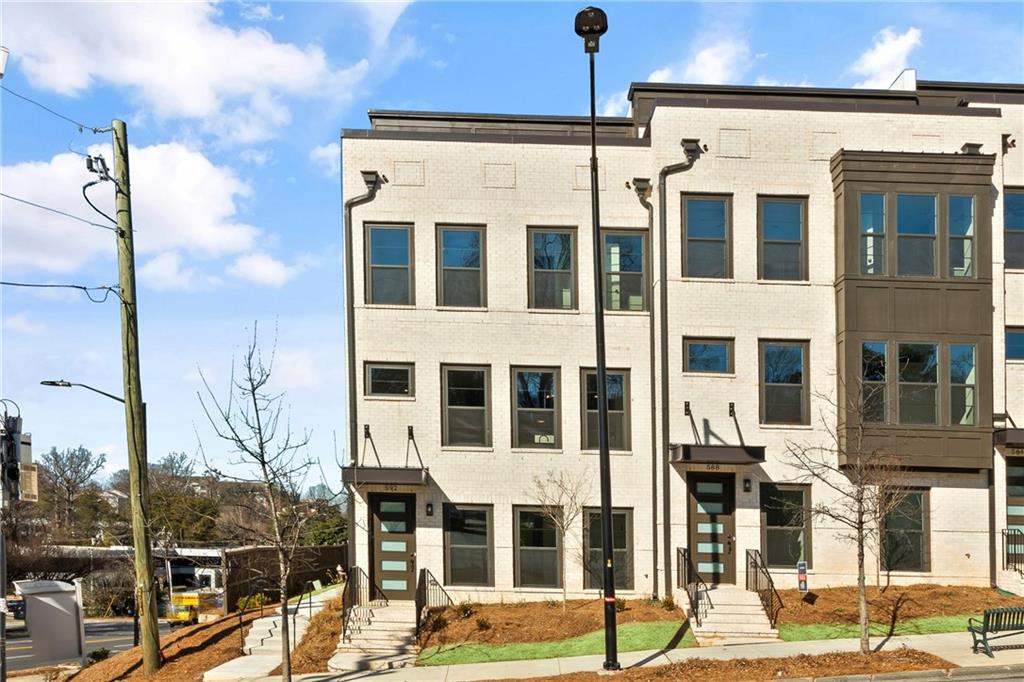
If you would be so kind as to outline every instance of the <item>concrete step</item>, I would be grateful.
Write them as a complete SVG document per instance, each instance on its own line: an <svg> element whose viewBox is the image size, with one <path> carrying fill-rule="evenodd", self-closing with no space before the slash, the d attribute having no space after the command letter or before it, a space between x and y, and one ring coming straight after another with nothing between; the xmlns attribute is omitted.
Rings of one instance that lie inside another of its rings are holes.
<svg viewBox="0 0 1024 682"><path fill-rule="evenodd" d="M415 655L417 650L412 646L402 647L353 646L346 645L339 648L337 651L344 653L384 656Z"/></svg>
<svg viewBox="0 0 1024 682"><path fill-rule="evenodd" d="M352 624L350 629L355 630L395 631L402 631L415 632L416 628L415 623L403 623L392 621L383 621L375 619L365 622L357 622Z"/></svg>
<svg viewBox="0 0 1024 682"><path fill-rule="evenodd" d="M770 622L761 613L760 617L732 614L715 614L713 613L701 618L702 623L702 627L709 627L713 625L730 625L738 624L747 625L753 628L761 628L770 629Z"/></svg>
<svg viewBox="0 0 1024 682"><path fill-rule="evenodd" d="M748 644L761 644L778 639L776 637L766 636L747 636L725 635L721 636L707 635L701 635L698 639L699 646L732 646Z"/></svg>
<svg viewBox="0 0 1024 682"><path fill-rule="evenodd" d="M757 614L764 615L764 610L759 601L755 604L731 604L725 603L721 604L717 603L706 607L702 604L700 607L702 612L706 611L710 613L720 613Z"/></svg>
<svg viewBox="0 0 1024 682"><path fill-rule="evenodd" d="M760 599L757 593L743 589L735 588L719 588L706 591L701 591L698 595L700 599L708 599L714 606L723 605L734 605L755 604L760 605Z"/></svg>
<svg viewBox="0 0 1024 682"><path fill-rule="evenodd" d="M415 655L409 654L387 655L370 655L354 653L338 652L328 662L327 667L329 672L345 672L371 670L375 671L404 668L415 664Z"/></svg>

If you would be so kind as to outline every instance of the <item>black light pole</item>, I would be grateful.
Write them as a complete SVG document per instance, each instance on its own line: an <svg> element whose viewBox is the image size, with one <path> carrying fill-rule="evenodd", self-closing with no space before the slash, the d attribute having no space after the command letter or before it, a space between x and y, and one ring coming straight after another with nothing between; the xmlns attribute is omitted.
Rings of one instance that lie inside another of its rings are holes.
<svg viewBox="0 0 1024 682"><path fill-rule="evenodd" d="M617 656L616 603L614 580L610 463L609 446L605 346L603 273L599 202L598 169L596 138L595 55L599 49L599 39L607 30L607 17L603 9L588 7L580 11L575 17L575 31L584 41L585 51L589 56L590 96L591 159L590 163L593 234L593 254L595 289L596 373L597 383L602 544L605 639L605 660L602 667L606 670L620 670Z"/></svg>

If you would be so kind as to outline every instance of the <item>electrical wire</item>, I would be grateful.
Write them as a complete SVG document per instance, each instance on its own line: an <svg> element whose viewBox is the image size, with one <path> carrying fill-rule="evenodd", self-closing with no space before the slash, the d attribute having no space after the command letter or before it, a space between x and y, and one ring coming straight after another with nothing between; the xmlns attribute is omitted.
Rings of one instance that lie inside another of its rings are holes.
<svg viewBox="0 0 1024 682"><path fill-rule="evenodd" d="M0 285L5 286L28 288L63 288L79 290L86 294L87 298L94 303L104 303L112 292L120 299L119 287L115 286L97 286L89 287L81 285L67 284L24 283L20 282L0 281ZM104 291L103 298L93 298L92 291Z"/></svg>
<svg viewBox="0 0 1024 682"><path fill-rule="evenodd" d="M118 228L96 223L75 215L24 199L0 192L0 196L8 199L69 218L88 225L101 228L107 230L118 232Z"/></svg>
<svg viewBox="0 0 1024 682"><path fill-rule="evenodd" d="M93 204L87 194L86 190L90 187L103 182L103 180L97 180L85 184L82 188L82 194L86 202L94 211L102 216L116 226L117 222L112 218Z"/></svg>
<svg viewBox="0 0 1024 682"><path fill-rule="evenodd" d="M101 128L87 125L68 117L28 97L11 90L5 86L0 85L0 89L16 97L39 107L59 118L71 123L77 127L80 133L89 130L96 134L108 132L112 129L108 127Z"/></svg>

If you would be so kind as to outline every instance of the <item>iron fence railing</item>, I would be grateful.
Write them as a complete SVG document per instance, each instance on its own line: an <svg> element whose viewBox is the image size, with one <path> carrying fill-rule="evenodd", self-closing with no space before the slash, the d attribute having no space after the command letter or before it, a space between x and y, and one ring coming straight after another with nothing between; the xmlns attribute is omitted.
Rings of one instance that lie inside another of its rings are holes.
<svg viewBox="0 0 1024 682"><path fill-rule="evenodd" d="M755 549L747 549L746 589L758 593L761 602L772 628L776 627L779 612L784 605L767 568L763 561L760 551Z"/></svg>
<svg viewBox="0 0 1024 682"><path fill-rule="evenodd" d="M703 618L710 606L710 597L707 584L700 576L693 563L687 548L677 548L676 557L676 586L680 589L685 589L690 607L691 615L695 626L699 627Z"/></svg>
<svg viewBox="0 0 1024 682"><path fill-rule="evenodd" d="M388 606L388 601L380 587L373 583L365 571L357 566L351 566L348 572L346 584L342 596L343 601L342 606L342 641L348 641L353 624L357 621L364 620L368 617L367 611L372 606Z"/></svg>
<svg viewBox="0 0 1024 682"><path fill-rule="evenodd" d="M1003 570L1014 570L1024 572L1024 531L1017 528L1010 528L1002 530L1003 548Z"/></svg>
<svg viewBox="0 0 1024 682"><path fill-rule="evenodd" d="M419 574L415 598L416 622L417 635L419 634L426 618L432 610L447 608L455 603L439 582L427 568L421 568Z"/></svg>

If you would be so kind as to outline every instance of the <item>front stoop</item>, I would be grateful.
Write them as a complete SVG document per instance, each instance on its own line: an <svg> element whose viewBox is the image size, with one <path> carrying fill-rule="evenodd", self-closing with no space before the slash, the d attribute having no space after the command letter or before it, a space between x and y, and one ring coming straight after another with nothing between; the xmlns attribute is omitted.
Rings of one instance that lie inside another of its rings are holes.
<svg viewBox="0 0 1024 682"><path fill-rule="evenodd" d="M383 670L410 666L415 663L418 647L416 639L416 617L414 602L390 602L387 606L377 605L359 609L353 615L349 626L343 634L336 653L328 662L328 671L339 672L358 670Z"/></svg>
<svg viewBox="0 0 1024 682"><path fill-rule="evenodd" d="M778 629L772 628L757 594L739 587L720 585L700 593L701 626L692 629L699 646L716 646L766 642L778 639Z"/></svg>

